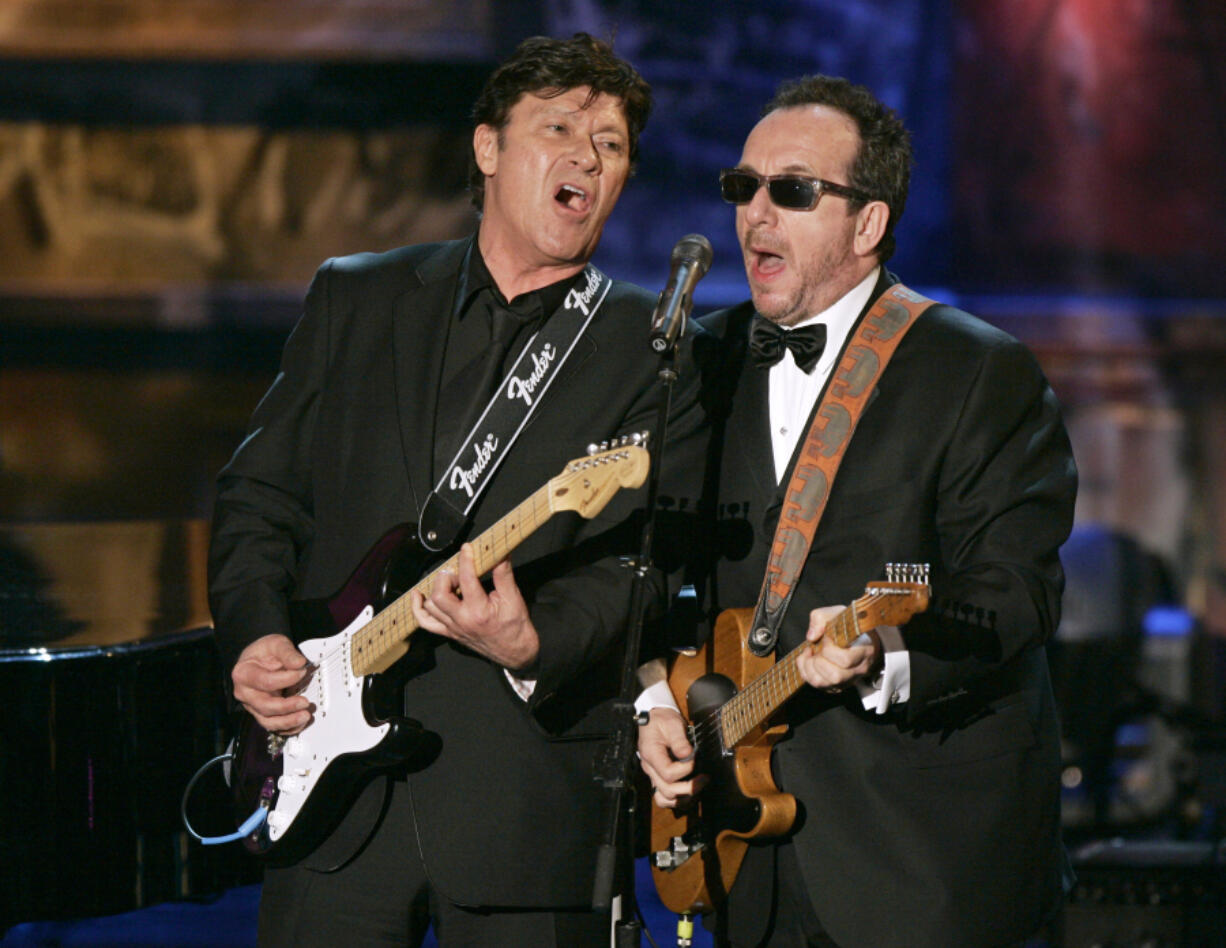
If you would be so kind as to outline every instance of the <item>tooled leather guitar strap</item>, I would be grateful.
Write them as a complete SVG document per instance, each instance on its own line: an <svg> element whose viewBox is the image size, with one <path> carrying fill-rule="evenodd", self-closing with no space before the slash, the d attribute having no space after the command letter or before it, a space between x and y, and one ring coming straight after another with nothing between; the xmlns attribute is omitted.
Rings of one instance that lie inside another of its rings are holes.
<svg viewBox="0 0 1226 948"><path fill-rule="evenodd" d="M861 415L898 344L922 312L935 302L896 282L879 297L853 329L819 401L787 487L749 637L750 651L762 657L774 650L782 621L826 505L830 490Z"/></svg>

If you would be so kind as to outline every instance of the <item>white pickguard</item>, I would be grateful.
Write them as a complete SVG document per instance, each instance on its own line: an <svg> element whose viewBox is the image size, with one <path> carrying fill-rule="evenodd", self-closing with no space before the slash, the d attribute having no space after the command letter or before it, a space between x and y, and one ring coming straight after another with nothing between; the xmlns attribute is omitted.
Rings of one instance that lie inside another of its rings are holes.
<svg viewBox="0 0 1226 948"><path fill-rule="evenodd" d="M374 617L374 607L368 606L342 631L328 638L308 640L299 644L299 649L316 669L307 686L302 692L314 706L313 722L301 733L286 740L282 750L282 774L277 781L279 793L267 819L269 838L275 843L289 828L329 764L341 755L367 751L381 741L391 727L387 722L372 727L367 721L362 708L363 679L353 676L350 655L352 636Z"/></svg>

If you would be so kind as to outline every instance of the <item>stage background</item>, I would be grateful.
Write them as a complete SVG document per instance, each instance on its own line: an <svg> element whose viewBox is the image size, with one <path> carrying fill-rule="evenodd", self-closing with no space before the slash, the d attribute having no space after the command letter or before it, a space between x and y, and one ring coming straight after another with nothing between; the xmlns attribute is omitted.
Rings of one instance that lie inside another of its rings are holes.
<svg viewBox="0 0 1226 948"><path fill-rule="evenodd" d="M1226 10L1224 0L710 0L701 4L639 0L334 0L0 0L0 607L0 656L24 661L30 648L107 647L209 621L199 607L200 563L215 474L239 441L247 416L268 383L313 271L327 256L463 235L475 226L465 190L472 100L488 71L526 35L587 30L608 39L651 81L657 98L637 171L609 225L596 262L613 274L659 290L674 242L695 231L712 240L716 261L696 293L698 313L745 297L731 209L717 199L717 170L737 162L742 141L779 80L813 71L844 75L869 86L903 115L915 138L916 167L892 269L917 289L958 304L1015 333L1035 349L1064 405L1082 477L1064 623L1053 659L1067 724L1066 822L1072 839L1118 830L1199 841L1220 835L1222 719L1226 714L1226 293L1218 282L1226 267ZM54 591L65 568L79 587L79 615L33 608L15 578ZM139 597L144 624L91 626L89 602L113 603L119 592ZM118 553L97 544L45 543L46 535L82 524L117 525ZM10 739L0 746L0 793L23 776ZM173 609L149 577L165 582L172 559L180 594ZM0 876L21 873L20 861L0 857ZM19 844L0 829L0 856ZM59 735L61 755L81 749Z"/></svg>

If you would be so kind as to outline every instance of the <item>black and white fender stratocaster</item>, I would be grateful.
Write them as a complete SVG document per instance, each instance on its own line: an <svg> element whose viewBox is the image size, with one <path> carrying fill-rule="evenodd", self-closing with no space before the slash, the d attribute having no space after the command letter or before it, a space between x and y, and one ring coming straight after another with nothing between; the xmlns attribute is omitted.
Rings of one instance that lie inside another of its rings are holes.
<svg viewBox="0 0 1226 948"><path fill-rule="evenodd" d="M374 775L430 755L437 737L399 713L396 692L411 675L412 657L402 662L417 626L408 597L413 588L428 597L440 572L458 570L458 553L425 574L423 567L434 557L417 543L414 526L405 524L385 533L337 593L328 599L291 603L291 624L296 645L308 660L309 674L293 692L307 695L315 709L311 724L298 735L287 738L267 732L244 712L232 747L231 786L239 819L249 818L259 806L267 811L263 823L243 840L247 849L274 864L292 863L309 853L333 830L361 788ZM588 519L599 513L620 488L642 486L649 466L649 454L638 436L568 463L560 473L472 541L478 575L484 575L556 512L573 511Z"/></svg>

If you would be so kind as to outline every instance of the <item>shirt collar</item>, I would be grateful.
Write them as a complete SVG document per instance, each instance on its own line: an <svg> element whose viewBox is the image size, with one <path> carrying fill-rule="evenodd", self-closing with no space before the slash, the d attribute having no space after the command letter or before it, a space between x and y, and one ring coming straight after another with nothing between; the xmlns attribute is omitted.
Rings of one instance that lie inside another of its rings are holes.
<svg viewBox="0 0 1226 948"><path fill-rule="evenodd" d="M461 319L470 311L473 300L482 290L488 290L495 304L525 320L542 316L549 316L561 306L567 292L583 272L518 296L508 303L491 275L480 251L477 241L474 237L467 255L463 279L457 298L457 314Z"/></svg>
<svg viewBox="0 0 1226 948"><path fill-rule="evenodd" d="M853 328L858 317L870 300L874 288L881 272L881 268L879 264L856 286L824 311L803 320L790 328L796 328L814 323L821 322L827 325L828 351L834 341L838 339L839 345L834 347L836 352L841 348L841 341Z"/></svg>

